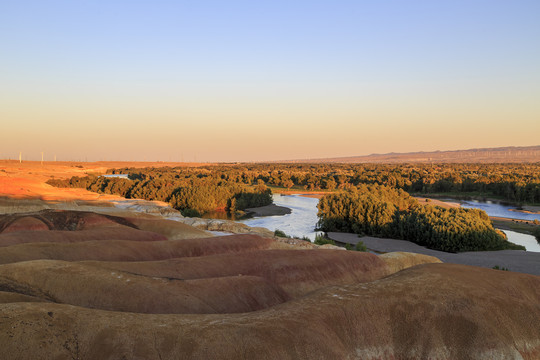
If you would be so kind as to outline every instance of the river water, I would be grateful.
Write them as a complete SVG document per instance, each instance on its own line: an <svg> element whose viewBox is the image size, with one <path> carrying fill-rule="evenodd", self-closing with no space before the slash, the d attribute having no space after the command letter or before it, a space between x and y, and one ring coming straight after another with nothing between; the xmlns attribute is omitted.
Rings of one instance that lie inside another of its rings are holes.
<svg viewBox="0 0 540 360"><path fill-rule="evenodd" d="M291 214L280 216L256 217L239 221L249 226L263 227L274 231L277 229L284 231L287 235L298 237L306 236L313 241L317 232L314 231L317 221L317 207L318 199L297 195L286 195L274 194L273 198L276 205L287 207L292 210ZM460 201L463 207L470 208L478 208L484 210L490 216L506 217L516 219L531 220L540 219L540 214L531 214L515 211L510 211L513 207L492 202L466 201ZM525 234L518 233L513 231L504 230L508 237L508 240L514 243L525 246L528 251L540 252L540 246L534 236Z"/></svg>
<svg viewBox="0 0 540 360"><path fill-rule="evenodd" d="M540 245L534 236L520 233L508 230L503 230L507 236L509 241L516 244L525 246L526 250L534 252L540 252Z"/></svg>
<svg viewBox="0 0 540 360"><path fill-rule="evenodd" d="M129 174L109 174L107 175L101 175L102 177L109 178L119 178L128 179Z"/></svg>
<svg viewBox="0 0 540 360"><path fill-rule="evenodd" d="M536 219L540 221L540 214L531 214L517 211L515 206L508 205L504 205L496 202L488 201L467 201L451 199L447 201L459 202L463 208L476 208L484 210L489 216L494 217L504 217L514 219L533 221Z"/></svg>
<svg viewBox="0 0 540 360"><path fill-rule="evenodd" d="M256 217L239 221L251 227L263 227L273 231L277 229L283 231L288 235L296 237L301 237L306 236L313 241L315 238L316 233L314 229L318 220L317 215L317 209L318 199L296 195L286 195L274 194L273 197L274 204L292 209L291 214L276 216Z"/></svg>

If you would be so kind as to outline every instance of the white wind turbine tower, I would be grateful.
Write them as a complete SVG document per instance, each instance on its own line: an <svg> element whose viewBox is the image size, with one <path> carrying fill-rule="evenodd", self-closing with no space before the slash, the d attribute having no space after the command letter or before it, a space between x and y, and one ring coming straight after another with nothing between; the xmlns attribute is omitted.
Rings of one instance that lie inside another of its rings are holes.
<svg viewBox="0 0 540 360"><path fill-rule="evenodd" d="M22 163L22 152L20 152L19 155L19 162Z"/></svg>
<svg viewBox="0 0 540 360"><path fill-rule="evenodd" d="M41 165L43 166L44 153L42 150L41 155Z"/></svg>

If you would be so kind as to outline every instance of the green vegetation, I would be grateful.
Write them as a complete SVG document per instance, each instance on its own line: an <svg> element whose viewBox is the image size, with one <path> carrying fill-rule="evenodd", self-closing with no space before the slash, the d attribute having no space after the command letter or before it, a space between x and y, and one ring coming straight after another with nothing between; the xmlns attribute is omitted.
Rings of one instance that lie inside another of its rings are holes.
<svg viewBox="0 0 540 360"><path fill-rule="evenodd" d="M379 184L401 189L411 193L440 195L462 197L491 197L516 203L540 204L540 164L403 164L399 165L383 164L239 164L201 167L195 168L156 168L138 169L128 168L111 170L108 172L129 174L131 178L141 177L146 180L160 178L165 178L167 174L177 175L181 178L188 175L192 175L248 185L256 185L259 179L266 185L275 189L289 189L315 191L324 191L345 190L363 184Z"/></svg>
<svg viewBox="0 0 540 360"><path fill-rule="evenodd" d="M128 174L130 179L108 178L94 176L76 177L66 180L51 179L47 183L60 187L78 187L97 192L115 194L128 198L166 201L176 208L188 214L203 214L216 210L226 210L232 213L246 208L268 205L272 202L270 188L276 191L295 190L331 192L338 190L356 189L364 185L383 185L410 193L429 195L442 195L461 197L491 197L521 204L540 204L540 164L403 164L399 165L377 164L240 164L199 167L125 168L108 170L109 174Z"/></svg>
<svg viewBox="0 0 540 360"><path fill-rule="evenodd" d="M501 219L493 218L491 219L493 226L499 229L505 230L509 230L521 233L528 234L533 234L535 226L526 221L523 221L511 219Z"/></svg>
<svg viewBox="0 0 540 360"><path fill-rule="evenodd" d="M342 246L335 243L337 242L327 237L326 235L318 234L315 239L314 244L319 245L323 245L328 244L338 246ZM346 250L352 250L356 251L365 252L367 251L367 247L365 245L362 241L359 241L354 247L350 244L348 243L344 246Z"/></svg>
<svg viewBox="0 0 540 360"><path fill-rule="evenodd" d="M509 271L509 269L505 267L499 267L499 265L495 265L493 268L493 269L498 270L505 271Z"/></svg>
<svg viewBox="0 0 540 360"><path fill-rule="evenodd" d="M143 169L123 170L129 173L129 179L98 177L99 176L76 177L67 180L51 179L48 184L59 187L77 187L100 193L114 194L129 198L164 201L170 203L172 207L179 210L186 216L198 216L216 210L225 210L231 213L251 207L265 206L272 203L271 191L261 182L251 185L236 181L213 176L200 171L194 172L184 172L170 168L160 169L150 169Z"/></svg>
<svg viewBox="0 0 540 360"><path fill-rule="evenodd" d="M182 215L186 217L201 217L201 215L198 210L193 209L189 209L189 208L181 211Z"/></svg>
<svg viewBox="0 0 540 360"><path fill-rule="evenodd" d="M536 226L533 231L533 234L539 243L540 243L540 226Z"/></svg>
<svg viewBox="0 0 540 360"><path fill-rule="evenodd" d="M361 185L349 191L326 195L319 201L318 208L319 223L318 228L323 231L339 231L408 240L429 248L450 252L514 249L524 249L524 247L506 241L504 234L493 228L488 216L484 211L476 209L452 208L448 209L430 205L421 205L405 191L381 185Z"/></svg>
<svg viewBox="0 0 540 360"><path fill-rule="evenodd" d="M289 236L284 232L282 230L276 229L274 232L274 236L279 237L286 238L290 238L290 236Z"/></svg>
<svg viewBox="0 0 540 360"><path fill-rule="evenodd" d="M326 245L324 244L336 245L335 241L326 237L326 236L319 234L317 234L315 239L314 244L319 245Z"/></svg>
<svg viewBox="0 0 540 360"><path fill-rule="evenodd" d="M368 251L366 245L361 241L359 241L355 246L355 250L358 251L362 252L366 252Z"/></svg>

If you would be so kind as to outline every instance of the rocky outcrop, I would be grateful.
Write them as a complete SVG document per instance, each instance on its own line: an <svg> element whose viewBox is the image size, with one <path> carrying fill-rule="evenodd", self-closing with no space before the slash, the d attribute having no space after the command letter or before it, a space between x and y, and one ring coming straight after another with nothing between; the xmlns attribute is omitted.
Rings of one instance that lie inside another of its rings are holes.
<svg viewBox="0 0 540 360"><path fill-rule="evenodd" d="M266 228L256 227L250 227L244 224L229 220L212 219L194 218L186 218L178 220L181 222L199 229L211 231L232 233L237 234L256 234L260 235L264 237L274 237L274 233Z"/></svg>
<svg viewBox="0 0 540 360"><path fill-rule="evenodd" d="M416 265L432 263L442 263L438 258L431 256L420 254L405 252L392 252L379 255L379 259L385 262L386 265L391 273L394 273Z"/></svg>
<svg viewBox="0 0 540 360"><path fill-rule="evenodd" d="M149 231L163 235L168 238L166 239L173 240L203 238L212 237L211 233L193 227L178 221L171 220L158 217L126 217L126 220L130 221L134 225L140 230Z"/></svg>

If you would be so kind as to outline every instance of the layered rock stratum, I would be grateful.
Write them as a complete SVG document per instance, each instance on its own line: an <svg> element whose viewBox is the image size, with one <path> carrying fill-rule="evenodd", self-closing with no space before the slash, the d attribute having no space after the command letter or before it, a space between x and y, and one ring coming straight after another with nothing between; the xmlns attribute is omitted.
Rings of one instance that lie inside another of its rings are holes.
<svg viewBox="0 0 540 360"><path fill-rule="evenodd" d="M538 359L540 352L540 277L531 275L442 263L430 256L407 253L376 254L328 249L295 239L279 240L248 228L252 233L217 236L184 223L146 214L45 209L0 215L0 344L4 358L32 359L264 359ZM189 220L203 229L233 227L232 222ZM240 225L237 232L250 232Z"/></svg>

